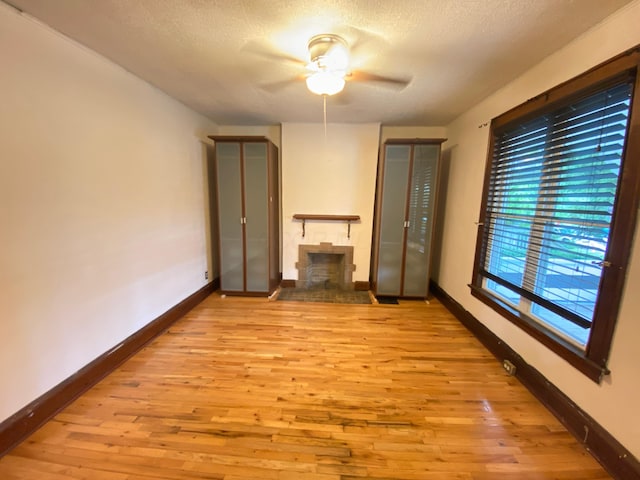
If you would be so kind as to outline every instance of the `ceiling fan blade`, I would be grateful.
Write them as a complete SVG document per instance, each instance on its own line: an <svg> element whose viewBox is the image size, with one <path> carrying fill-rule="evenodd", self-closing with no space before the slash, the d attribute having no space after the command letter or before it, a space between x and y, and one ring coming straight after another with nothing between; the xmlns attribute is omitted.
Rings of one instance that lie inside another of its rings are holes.
<svg viewBox="0 0 640 480"><path fill-rule="evenodd" d="M374 52L378 52L387 48L389 43L381 36L365 30L351 26L348 28L348 32L351 33L354 38L350 45L350 52L353 57L369 56Z"/></svg>
<svg viewBox="0 0 640 480"><path fill-rule="evenodd" d="M276 51L270 48L255 42L249 42L242 47L242 50L261 57L268 60L292 63L302 67L306 66L306 62L300 59L288 54Z"/></svg>
<svg viewBox="0 0 640 480"><path fill-rule="evenodd" d="M377 82L389 87L399 89L403 89L410 84L412 78L390 77L358 70L350 73L345 79L349 81L364 82Z"/></svg>
<svg viewBox="0 0 640 480"><path fill-rule="evenodd" d="M260 84L259 88L270 93L276 93L290 85L297 83L305 79L305 75L296 75L296 76L283 80L268 83Z"/></svg>
<svg viewBox="0 0 640 480"><path fill-rule="evenodd" d="M328 105L334 105L343 106L351 104L353 101L353 96L349 93L348 89L345 89L340 92L334 95L328 96Z"/></svg>

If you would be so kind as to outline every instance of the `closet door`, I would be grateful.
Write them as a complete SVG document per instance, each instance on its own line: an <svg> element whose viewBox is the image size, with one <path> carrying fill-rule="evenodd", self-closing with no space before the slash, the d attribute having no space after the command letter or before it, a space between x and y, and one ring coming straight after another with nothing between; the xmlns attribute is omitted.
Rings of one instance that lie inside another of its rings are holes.
<svg viewBox="0 0 640 480"><path fill-rule="evenodd" d="M220 247L220 265L221 289L227 291L244 291L243 237L242 185L241 176L241 155L239 143L219 143L216 147L216 157L218 185L219 223Z"/></svg>
<svg viewBox="0 0 640 480"><path fill-rule="evenodd" d="M402 294L403 264L405 237L405 223L407 191L410 163L411 145L387 145L385 148L384 167L382 190L379 243L376 288L376 294L383 295L398 296Z"/></svg>
<svg viewBox="0 0 640 480"><path fill-rule="evenodd" d="M411 177L411 184L408 199L408 210L406 236L406 250L405 254L403 290L402 295L410 297L427 297L428 291L430 254L434 213L435 193L440 146L416 144L413 148L413 157Z"/></svg>
<svg viewBox="0 0 640 480"><path fill-rule="evenodd" d="M251 292L263 292L269 290L269 191L268 158L267 143L263 142L259 143L243 143L244 173L245 210L246 273L247 277L246 291Z"/></svg>

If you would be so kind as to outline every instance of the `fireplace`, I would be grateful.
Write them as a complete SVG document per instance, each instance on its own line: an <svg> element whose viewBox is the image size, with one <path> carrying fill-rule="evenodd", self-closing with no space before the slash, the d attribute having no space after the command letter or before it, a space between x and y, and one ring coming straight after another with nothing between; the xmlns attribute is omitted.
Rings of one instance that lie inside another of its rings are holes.
<svg viewBox="0 0 640 480"><path fill-rule="evenodd" d="M348 290L353 290L353 273L355 269L353 262L353 246L335 246L327 242L322 242L317 245L299 245L298 261L295 265L298 270L298 279L296 283L296 288L326 288Z"/></svg>

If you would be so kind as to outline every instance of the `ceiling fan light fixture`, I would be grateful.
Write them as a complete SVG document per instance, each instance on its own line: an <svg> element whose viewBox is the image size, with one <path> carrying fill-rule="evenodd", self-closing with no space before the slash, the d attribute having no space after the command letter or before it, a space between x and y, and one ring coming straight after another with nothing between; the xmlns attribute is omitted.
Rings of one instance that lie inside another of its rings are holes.
<svg viewBox="0 0 640 480"><path fill-rule="evenodd" d="M338 93L343 90L345 83L344 75L340 73L327 71L320 71L309 75L306 79L307 88L313 93L320 95L333 95Z"/></svg>

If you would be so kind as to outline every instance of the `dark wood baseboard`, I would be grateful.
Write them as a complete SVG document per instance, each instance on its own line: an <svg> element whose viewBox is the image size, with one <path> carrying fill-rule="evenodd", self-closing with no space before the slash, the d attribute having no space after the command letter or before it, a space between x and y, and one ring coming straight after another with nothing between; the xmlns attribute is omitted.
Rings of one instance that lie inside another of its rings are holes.
<svg viewBox="0 0 640 480"><path fill-rule="evenodd" d="M558 388L547 380L542 374L524 360L521 356L477 319L436 283L431 282L431 292L470 332L474 334L499 361L508 360L516 366L516 376L525 387L562 422L567 429L603 466L616 480L640 480L640 462L605 429L578 406Z"/></svg>
<svg viewBox="0 0 640 480"><path fill-rule="evenodd" d="M295 280L287 279L282 279L280 286L283 288L295 288L296 286L296 282Z"/></svg>
<svg viewBox="0 0 640 480"><path fill-rule="evenodd" d="M7 453L78 397L115 369L149 342L162 333L217 289L220 281L216 279L179 303L105 353L97 358L20 410L0 424L0 458Z"/></svg>

